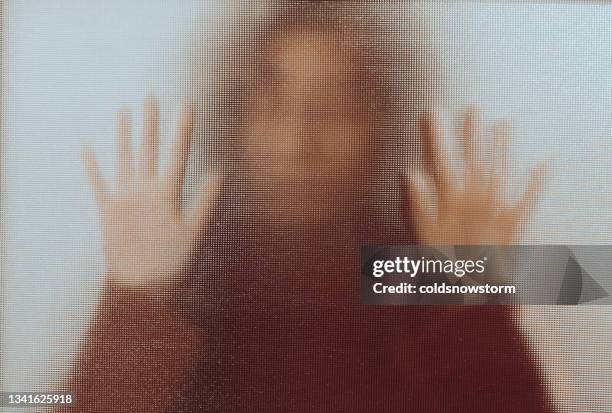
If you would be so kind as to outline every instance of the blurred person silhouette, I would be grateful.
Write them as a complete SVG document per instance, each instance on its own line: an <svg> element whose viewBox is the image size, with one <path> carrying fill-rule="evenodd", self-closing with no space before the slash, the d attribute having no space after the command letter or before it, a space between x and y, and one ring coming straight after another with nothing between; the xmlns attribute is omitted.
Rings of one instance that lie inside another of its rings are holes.
<svg viewBox="0 0 612 413"><path fill-rule="evenodd" d="M542 374L525 338L521 335L513 308L498 306L367 306L360 303L360 245L444 245L505 244L517 242L541 191L544 169L536 169L519 203L510 205L503 198L507 165L508 127L503 122L492 127L493 156L488 164L478 156L480 124L477 111L468 109L462 127L466 185L457 185L449 161L442 150L440 133L434 114L422 111L432 103L435 92L427 67L410 49L404 54L392 41L386 26L363 4L340 2L280 3L270 14L248 26L242 23L218 56L213 110L201 87L193 86L193 103L185 106L167 171L159 167L159 108L153 97L145 105L144 135L137 163L131 145L131 120L128 111L118 113L118 179L113 188L103 177L91 148L85 148L84 159L101 212L108 273L98 310L76 360L67 388L76 396L75 411L108 412L285 411L546 412L553 411ZM417 165L424 169L435 186L437 210L431 215L421 187L403 176ZM184 189L214 171L195 191L200 196L187 208Z"/></svg>

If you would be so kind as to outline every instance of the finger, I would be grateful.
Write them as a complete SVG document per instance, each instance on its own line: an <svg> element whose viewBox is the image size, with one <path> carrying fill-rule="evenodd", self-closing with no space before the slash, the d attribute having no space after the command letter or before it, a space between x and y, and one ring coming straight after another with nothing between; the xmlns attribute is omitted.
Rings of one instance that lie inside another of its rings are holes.
<svg viewBox="0 0 612 413"><path fill-rule="evenodd" d="M537 202L542 195L545 179L548 172L548 166L545 164L541 164L532 172L528 186L525 192L519 202L516 208L516 215L520 225L523 225L527 218L532 214Z"/></svg>
<svg viewBox="0 0 612 413"><path fill-rule="evenodd" d="M223 180L222 175L216 175L207 180L200 188L198 200L196 206L192 209L190 213L186 214L184 220L189 236L193 238L200 232L209 219L212 212L212 209L218 198L221 191Z"/></svg>
<svg viewBox="0 0 612 413"><path fill-rule="evenodd" d="M120 188L124 188L128 186L132 180L133 170L133 162L131 138L132 128L131 114L128 109L123 109L118 114L117 125L118 123L118 184Z"/></svg>
<svg viewBox="0 0 612 413"><path fill-rule="evenodd" d="M465 170L467 185L471 186L479 184L482 178L482 171L476 155L477 147L478 123L478 113L475 107L471 106L467 111L464 118L462 129L462 140L464 152Z"/></svg>
<svg viewBox="0 0 612 413"><path fill-rule="evenodd" d="M464 117L462 129L462 133L464 153L464 158L466 163L473 162L474 158L474 138L476 127L476 116L477 116L475 107L471 106L466 112Z"/></svg>
<svg viewBox="0 0 612 413"><path fill-rule="evenodd" d="M156 175L158 167L159 149L159 105L157 99L154 97L150 97L145 101L144 120L144 126L142 146L140 156L141 173L143 177L148 178Z"/></svg>
<svg viewBox="0 0 612 413"><path fill-rule="evenodd" d="M178 128L177 138L175 142L169 169L168 176L171 191L171 195L177 202L177 206L180 210L180 199L185 177L185 173L194 126L194 108L190 105L185 105Z"/></svg>
<svg viewBox="0 0 612 413"><path fill-rule="evenodd" d="M493 127L493 139L490 170L489 193L493 201L497 205L505 203L505 190L508 179L508 154L510 130L510 124L507 122L497 122Z"/></svg>
<svg viewBox="0 0 612 413"><path fill-rule="evenodd" d="M448 192L450 188L450 174L445 154L439 142L439 135L437 123L434 115L427 113L421 118L420 127L423 145L424 165L426 172L432 177L437 192L438 198L442 203L448 196Z"/></svg>
<svg viewBox="0 0 612 413"><path fill-rule="evenodd" d="M417 185L416 180L404 176L402 180L402 185L407 192L408 196L410 211L412 215L419 241L425 243L430 239L431 231L433 227L433 219L427 214L425 197Z"/></svg>
<svg viewBox="0 0 612 413"><path fill-rule="evenodd" d="M85 168L94 192L94 193L97 202L101 207L106 201L108 193L108 188L106 183L102 176L99 165L92 148L88 145L85 145L82 150L82 155Z"/></svg>

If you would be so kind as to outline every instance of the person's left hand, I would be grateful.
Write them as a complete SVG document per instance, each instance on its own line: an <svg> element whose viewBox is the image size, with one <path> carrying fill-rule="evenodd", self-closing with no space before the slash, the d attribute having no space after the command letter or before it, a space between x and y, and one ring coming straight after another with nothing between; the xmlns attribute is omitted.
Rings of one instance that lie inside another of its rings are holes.
<svg viewBox="0 0 612 413"><path fill-rule="evenodd" d="M541 194L546 169L542 164L532 171L529 185L516 205L510 205L503 199L506 189L508 133L508 124L498 123L493 128L493 139L490 166L484 167L485 162L477 158L478 143L475 138L477 134L476 110L470 109L465 117L462 134L465 162L465 183L462 187L456 184L445 155L439 144L440 139L435 120L431 114L422 118L421 127L426 172L432 179L435 187L437 211L432 217L425 208L427 204L423 192L413 179L405 180L420 243L433 246L454 245L505 245L517 242L521 233Z"/></svg>

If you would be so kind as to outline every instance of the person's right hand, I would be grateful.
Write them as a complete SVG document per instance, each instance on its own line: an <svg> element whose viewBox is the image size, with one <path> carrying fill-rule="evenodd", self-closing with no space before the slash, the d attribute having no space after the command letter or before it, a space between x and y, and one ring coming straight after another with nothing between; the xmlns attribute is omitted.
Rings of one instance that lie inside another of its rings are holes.
<svg viewBox="0 0 612 413"><path fill-rule="evenodd" d="M193 127L193 111L187 108L182 115L176 140L168 171L164 173L158 172L159 144L159 109L156 99L150 98L145 105L144 135L138 168L133 164L131 144L131 119L128 111L121 111L118 116L118 182L112 192L102 177L98 163L91 148L84 147L84 161L102 217L104 251L111 280L127 287L146 288L164 288L171 284L188 260L199 235L210 213L211 207L219 191L220 177L212 178L201 190L202 198L191 212L182 212L181 197Z"/></svg>

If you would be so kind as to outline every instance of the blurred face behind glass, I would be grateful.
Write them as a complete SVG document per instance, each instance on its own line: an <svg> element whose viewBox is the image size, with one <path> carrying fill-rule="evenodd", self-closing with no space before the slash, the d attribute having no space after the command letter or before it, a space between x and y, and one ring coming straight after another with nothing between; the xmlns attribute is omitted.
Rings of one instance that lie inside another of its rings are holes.
<svg viewBox="0 0 612 413"><path fill-rule="evenodd" d="M341 45L337 35L321 30L296 30L269 42L262 55L261 71L247 101L241 133L243 150L256 191L265 208L276 219L290 221L323 221L335 218L348 207L366 170L370 137L370 123L356 92L357 82L354 69L358 59Z"/></svg>

